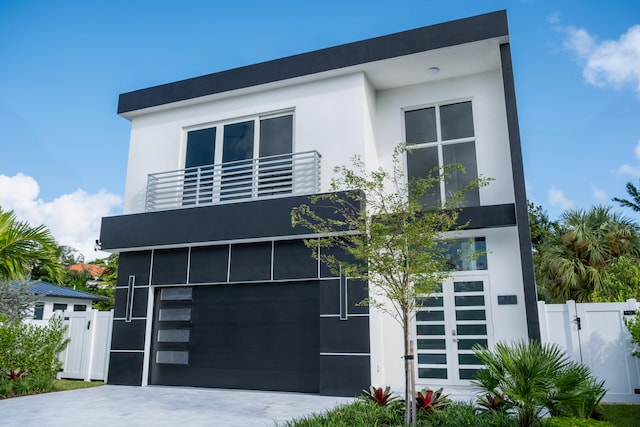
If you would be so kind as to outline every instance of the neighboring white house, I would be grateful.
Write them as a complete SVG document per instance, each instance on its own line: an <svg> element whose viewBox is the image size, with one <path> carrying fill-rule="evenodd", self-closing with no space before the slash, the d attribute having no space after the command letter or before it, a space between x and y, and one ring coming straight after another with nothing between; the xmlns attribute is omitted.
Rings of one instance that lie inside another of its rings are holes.
<svg viewBox="0 0 640 427"><path fill-rule="evenodd" d="M91 308L94 301L106 301L107 297L88 293L69 288L56 285L46 282L35 282L31 289L32 293L36 294L38 298L34 305L33 315L30 319L26 319L31 323L42 324L46 324L56 311L86 311Z"/></svg>
<svg viewBox="0 0 640 427"><path fill-rule="evenodd" d="M136 385L155 384L294 391L353 396L371 384L404 387L402 334L399 324L381 312L357 305L368 293L367 284L337 276L313 259L302 241L309 231L291 226L290 209L307 201L310 194L328 192L334 166L348 165L352 156L360 155L368 168L389 167L394 146L405 140L414 147L404 160L408 177L425 175L435 166L462 162L467 172L441 184L440 193L426 203L440 203L450 190L460 188L478 175L494 178L491 184L468 194L460 219L471 223L460 236L461 249L469 244L487 254L476 261L458 264L458 271L442 285L442 294L424 300L429 309L420 311L413 327L417 352L416 377L419 386L465 389L479 366L470 348L476 343L491 345L500 340L540 338L522 161L506 11L499 11L206 75L120 95L118 113L132 123L123 215L103 218L99 243L103 250L120 253L108 383Z"/></svg>

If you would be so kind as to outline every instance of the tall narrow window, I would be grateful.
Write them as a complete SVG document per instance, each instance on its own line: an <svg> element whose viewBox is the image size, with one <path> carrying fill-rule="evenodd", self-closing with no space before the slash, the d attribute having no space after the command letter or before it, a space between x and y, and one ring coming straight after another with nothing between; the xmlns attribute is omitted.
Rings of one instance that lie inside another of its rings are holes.
<svg viewBox="0 0 640 427"><path fill-rule="evenodd" d="M187 141L185 167L186 170L184 183L183 204L191 204L211 202L213 189L213 168L215 151L216 133L216 128L210 128L197 130L188 132Z"/></svg>
<svg viewBox="0 0 640 427"><path fill-rule="evenodd" d="M293 181L293 167L290 155L292 151L293 139L293 115L282 116L262 119L260 122L260 140L259 187L258 191L261 196L291 193Z"/></svg>
<svg viewBox="0 0 640 427"><path fill-rule="evenodd" d="M425 178L431 176L437 176L438 170L444 166L458 164L462 166L464 170L454 169L446 176L444 181L430 190L422 197L421 202L426 206L433 206L444 201L454 193L462 190L470 183L478 177L472 107L472 103L468 101L459 103L442 105L405 112L405 135L409 150L407 154L407 171L408 179ZM478 188L474 188L464 193L461 203L462 206L476 206L480 205Z"/></svg>
<svg viewBox="0 0 640 427"><path fill-rule="evenodd" d="M251 197L252 189L252 183L253 165L249 162L241 162L244 160L249 160L253 158L254 143L254 121L248 121L246 122L236 123L224 126L224 136L222 154L223 170L221 192L221 200L227 200L237 198L244 198Z"/></svg>
<svg viewBox="0 0 640 427"><path fill-rule="evenodd" d="M43 320L44 308L44 303L40 302L35 303L33 319L36 320Z"/></svg>

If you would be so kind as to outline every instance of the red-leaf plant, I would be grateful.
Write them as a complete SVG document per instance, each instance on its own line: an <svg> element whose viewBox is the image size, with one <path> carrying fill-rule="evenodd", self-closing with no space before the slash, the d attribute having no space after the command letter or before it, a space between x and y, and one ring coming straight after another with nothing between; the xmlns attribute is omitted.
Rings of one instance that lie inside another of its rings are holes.
<svg viewBox="0 0 640 427"><path fill-rule="evenodd" d="M24 370L20 369L16 371L17 370L10 369L9 374L8 372L7 377L11 380L18 380L31 373L31 370Z"/></svg>
<svg viewBox="0 0 640 427"><path fill-rule="evenodd" d="M418 411L424 410L428 413L431 413L435 410L444 408L449 405L452 401L448 398L448 394L443 396L443 387L435 391L426 388L421 391L417 393L416 404Z"/></svg>
<svg viewBox="0 0 640 427"><path fill-rule="evenodd" d="M363 390L364 396L375 403L380 406L386 406L400 397L396 396L390 397L394 393L390 391L390 387L388 386L383 389L382 387L377 388L373 386L370 386L369 390Z"/></svg>
<svg viewBox="0 0 640 427"><path fill-rule="evenodd" d="M505 399L505 394L495 395L489 393L479 398L478 397L477 402L481 410L490 411L494 412L498 411L502 412L507 410L510 406L509 401Z"/></svg>

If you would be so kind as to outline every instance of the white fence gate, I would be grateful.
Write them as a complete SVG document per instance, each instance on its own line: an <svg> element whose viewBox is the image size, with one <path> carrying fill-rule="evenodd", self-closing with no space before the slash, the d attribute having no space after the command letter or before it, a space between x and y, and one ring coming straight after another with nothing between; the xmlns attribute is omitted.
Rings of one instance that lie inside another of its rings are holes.
<svg viewBox="0 0 640 427"><path fill-rule="evenodd" d="M81 379L85 381L98 380L106 380L109 361L109 348L111 340L113 310L107 312L90 309L84 312L63 312L64 323L68 326L67 335L70 339L69 346L58 356L64 365L57 378L76 379Z"/></svg>
<svg viewBox="0 0 640 427"><path fill-rule="evenodd" d="M630 335L623 321L624 316L632 316L638 308L635 298L623 303L576 303L571 300L564 304L547 304L538 301L541 338L542 342L550 342L558 344L573 359L590 367L594 375L601 380L605 380L606 395L603 401L621 403L640 403L640 359L631 355L632 347Z"/></svg>

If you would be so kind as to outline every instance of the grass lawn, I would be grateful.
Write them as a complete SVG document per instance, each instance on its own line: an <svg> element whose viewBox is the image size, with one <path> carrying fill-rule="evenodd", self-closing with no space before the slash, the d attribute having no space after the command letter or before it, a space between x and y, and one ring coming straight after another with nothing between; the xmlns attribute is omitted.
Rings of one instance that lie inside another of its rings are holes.
<svg viewBox="0 0 640 427"><path fill-rule="evenodd" d="M636 427L640 426L640 405L612 404L603 404L602 407L604 415L604 419L617 427Z"/></svg>
<svg viewBox="0 0 640 427"><path fill-rule="evenodd" d="M104 381L97 381L87 382L79 380L54 380L54 391L62 391L78 389L94 387L104 385Z"/></svg>

